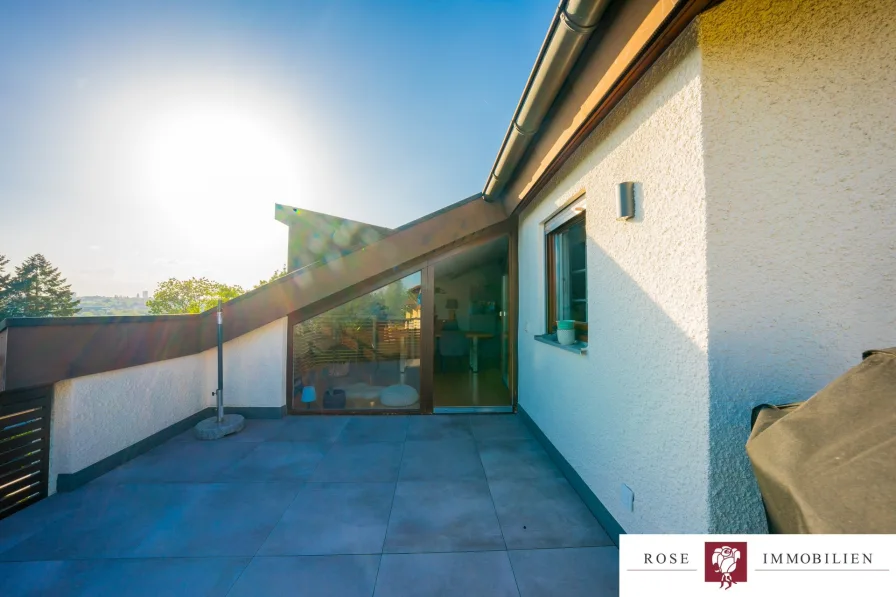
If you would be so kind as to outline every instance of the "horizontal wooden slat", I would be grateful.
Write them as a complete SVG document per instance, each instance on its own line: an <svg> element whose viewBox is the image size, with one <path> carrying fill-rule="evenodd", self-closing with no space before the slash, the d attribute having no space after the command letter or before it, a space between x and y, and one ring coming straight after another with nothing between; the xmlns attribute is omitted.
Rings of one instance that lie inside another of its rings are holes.
<svg viewBox="0 0 896 597"><path fill-rule="evenodd" d="M27 444L14 449L0 452L0 462L11 462L16 459L31 453L35 453L47 449L45 442L37 441L32 444Z"/></svg>
<svg viewBox="0 0 896 597"><path fill-rule="evenodd" d="M17 449L21 447L30 446L38 447L46 441L44 430L40 427L38 422L38 427L33 429L29 429L17 434L0 439L0 462L6 462L15 457L6 456L6 453Z"/></svg>
<svg viewBox="0 0 896 597"><path fill-rule="evenodd" d="M0 519L10 516L15 513L46 497L45 492L38 490L25 493L18 501L14 500L10 500L9 505L4 504L0 505Z"/></svg>
<svg viewBox="0 0 896 597"><path fill-rule="evenodd" d="M21 422L36 419L46 418L48 409L41 407L32 407L13 414L9 414L4 416L0 416L0 435L2 435L4 428L21 423Z"/></svg>
<svg viewBox="0 0 896 597"><path fill-rule="evenodd" d="M16 480L4 487L0 488L0 507L8 505L19 500L22 496L30 494L33 491L40 491L41 479L39 473L35 475L21 478Z"/></svg>
<svg viewBox="0 0 896 597"><path fill-rule="evenodd" d="M0 481L0 495L9 494L16 492L22 487L32 484L36 481L40 482L40 467L32 468L17 474L8 476Z"/></svg>
<svg viewBox="0 0 896 597"><path fill-rule="evenodd" d="M41 486L35 486L13 496L7 500L0 499L0 519L7 517L47 497L46 492Z"/></svg>
<svg viewBox="0 0 896 597"><path fill-rule="evenodd" d="M30 433L23 437L8 440L4 442L0 443L0 462L6 462L14 458L18 455L26 453L30 450L38 449L43 447L44 441L40 433Z"/></svg>
<svg viewBox="0 0 896 597"><path fill-rule="evenodd" d="M4 417L8 415L16 414L34 408L49 408L49 398L44 399L27 401L11 400L4 395L0 393L0 417Z"/></svg>
<svg viewBox="0 0 896 597"><path fill-rule="evenodd" d="M52 387L42 387L10 392L0 392L0 520L46 497L49 462L49 445L52 399Z"/></svg>
<svg viewBox="0 0 896 597"><path fill-rule="evenodd" d="M20 476L35 471L39 472L42 468L42 454L38 452L8 463L0 464L0 487L18 475Z"/></svg>
<svg viewBox="0 0 896 597"><path fill-rule="evenodd" d="M5 428L0 427L0 451L3 451L3 445L8 441L14 438L26 435L39 435L41 431L47 427L49 423L46 419L41 418L24 422L18 425Z"/></svg>

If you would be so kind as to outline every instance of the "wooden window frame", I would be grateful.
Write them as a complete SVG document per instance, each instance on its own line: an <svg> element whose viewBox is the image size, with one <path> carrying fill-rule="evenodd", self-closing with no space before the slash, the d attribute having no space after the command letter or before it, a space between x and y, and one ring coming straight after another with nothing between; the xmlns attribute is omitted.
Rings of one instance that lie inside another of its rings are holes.
<svg viewBox="0 0 896 597"><path fill-rule="evenodd" d="M580 223L584 223L586 218L586 211L583 198L545 222L545 233L546 267L545 271L547 299L546 304L546 324L547 333L552 334L557 332L557 318L556 257L555 244L554 240L557 235ZM576 340L588 342L588 322L575 321Z"/></svg>

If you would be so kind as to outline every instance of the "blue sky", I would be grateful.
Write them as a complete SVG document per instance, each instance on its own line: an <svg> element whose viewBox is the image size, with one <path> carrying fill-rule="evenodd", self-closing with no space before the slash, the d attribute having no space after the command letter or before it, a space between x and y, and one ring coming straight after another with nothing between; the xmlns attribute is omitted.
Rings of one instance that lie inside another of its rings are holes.
<svg viewBox="0 0 896 597"><path fill-rule="evenodd" d="M207 276L219 281L250 286L285 262L286 228L273 220L273 203L285 203L394 227L480 191L555 9L554 2L222 2L12 2L0 3L0 252L17 264L32 253L42 252L62 271L78 294L134 294L170 277Z"/></svg>

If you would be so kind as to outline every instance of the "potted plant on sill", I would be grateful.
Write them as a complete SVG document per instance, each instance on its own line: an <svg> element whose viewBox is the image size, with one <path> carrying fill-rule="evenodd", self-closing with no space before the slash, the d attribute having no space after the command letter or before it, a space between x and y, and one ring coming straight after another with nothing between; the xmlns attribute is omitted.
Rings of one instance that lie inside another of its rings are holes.
<svg viewBox="0 0 896 597"><path fill-rule="evenodd" d="M557 339L559 344L564 345L569 345L574 344L576 340L575 335L575 320L559 320L557 323Z"/></svg>

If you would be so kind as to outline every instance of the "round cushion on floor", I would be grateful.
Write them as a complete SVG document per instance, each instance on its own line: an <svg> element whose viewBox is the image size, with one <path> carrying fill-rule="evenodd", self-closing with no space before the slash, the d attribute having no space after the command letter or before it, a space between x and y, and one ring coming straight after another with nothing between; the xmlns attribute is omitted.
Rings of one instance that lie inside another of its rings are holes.
<svg viewBox="0 0 896 597"><path fill-rule="evenodd" d="M380 401L383 406L401 407L405 406L409 406L417 403L419 398L417 390L408 385L399 384L386 387L380 394Z"/></svg>

